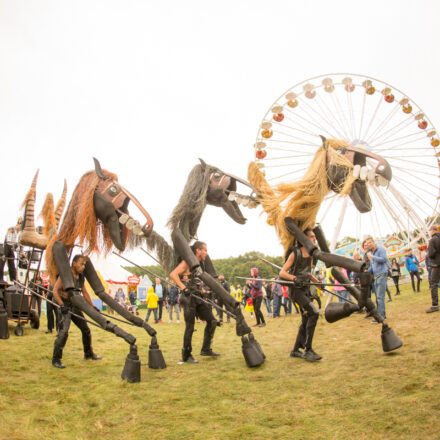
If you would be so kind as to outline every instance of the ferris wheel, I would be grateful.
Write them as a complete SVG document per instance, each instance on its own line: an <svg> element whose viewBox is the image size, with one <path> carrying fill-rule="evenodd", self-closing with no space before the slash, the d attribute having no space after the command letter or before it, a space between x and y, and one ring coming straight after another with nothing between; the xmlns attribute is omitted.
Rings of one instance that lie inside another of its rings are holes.
<svg viewBox="0 0 440 440"><path fill-rule="evenodd" d="M374 172L374 164L369 158L362 166L356 165L353 169L353 174L366 183L372 204L371 211L360 213L348 196L341 196L332 192L327 195L319 210L317 220L329 233L333 250L337 241L346 236L351 236L359 239L368 234L378 238L399 233L410 246L428 238L428 228L437 219L439 206L440 150L440 139L435 127L419 106L403 92L385 82L363 75L340 73L317 76L298 83L280 96L267 111L260 126L254 147L256 160L271 185L299 180L307 169L317 149L322 143L320 136L344 140L357 149L363 149L371 155L383 158L391 166L392 178L386 181Z"/></svg>

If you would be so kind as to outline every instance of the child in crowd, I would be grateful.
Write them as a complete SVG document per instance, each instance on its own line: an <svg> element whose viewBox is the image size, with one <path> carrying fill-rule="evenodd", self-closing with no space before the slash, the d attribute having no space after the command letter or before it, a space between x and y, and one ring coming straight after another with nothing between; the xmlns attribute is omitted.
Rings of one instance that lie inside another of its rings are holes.
<svg viewBox="0 0 440 440"><path fill-rule="evenodd" d="M147 295L146 299L147 307L147 314L145 320L147 323L151 313L152 312L153 312L155 321L155 323L158 323L157 308L158 310L158 296L155 294L154 289L152 286L150 286Z"/></svg>

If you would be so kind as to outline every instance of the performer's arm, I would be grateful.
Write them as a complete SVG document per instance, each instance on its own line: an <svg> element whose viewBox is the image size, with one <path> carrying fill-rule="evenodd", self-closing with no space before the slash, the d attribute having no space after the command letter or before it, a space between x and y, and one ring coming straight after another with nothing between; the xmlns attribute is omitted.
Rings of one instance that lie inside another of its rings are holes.
<svg viewBox="0 0 440 440"><path fill-rule="evenodd" d="M94 305L88 292L84 285L82 288L82 293L87 302L93 307L94 307Z"/></svg>
<svg viewBox="0 0 440 440"><path fill-rule="evenodd" d="M58 277L53 288L53 297L57 303L61 306L65 305L64 304L61 298L61 293L63 288L60 277Z"/></svg>
<svg viewBox="0 0 440 440"><path fill-rule="evenodd" d="M187 287L182 283L180 276L188 272L189 272L189 267L187 263L186 263L183 259L169 275L172 281L182 290L183 290Z"/></svg>
<svg viewBox="0 0 440 440"><path fill-rule="evenodd" d="M293 252L292 251L284 265L279 274L281 278L288 280L294 281L296 278L296 276L291 274L288 272L292 267L294 263L295 257L295 253Z"/></svg>

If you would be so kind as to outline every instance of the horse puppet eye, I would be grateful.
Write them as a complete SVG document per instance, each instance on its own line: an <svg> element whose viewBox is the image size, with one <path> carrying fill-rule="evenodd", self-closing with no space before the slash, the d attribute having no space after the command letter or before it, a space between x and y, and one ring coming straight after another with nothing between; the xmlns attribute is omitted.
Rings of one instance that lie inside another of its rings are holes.
<svg viewBox="0 0 440 440"><path fill-rule="evenodd" d="M114 196L120 193L121 191L120 187L118 185L114 184L110 186L107 191L109 195Z"/></svg>

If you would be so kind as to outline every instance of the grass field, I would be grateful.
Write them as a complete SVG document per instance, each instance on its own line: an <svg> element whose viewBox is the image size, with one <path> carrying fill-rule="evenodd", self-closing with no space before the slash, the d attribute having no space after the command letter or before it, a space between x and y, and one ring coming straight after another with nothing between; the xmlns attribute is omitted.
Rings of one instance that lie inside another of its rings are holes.
<svg viewBox="0 0 440 440"><path fill-rule="evenodd" d="M320 318L315 336L314 349L324 357L319 363L311 363L288 357L300 321L297 315L268 321L266 328L256 328L255 333L267 356L265 364L256 370L247 368L241 353L241 343L232 324L225 324L216 331L213 348L222 354L220 358L210 359L198 357L204 326L199 323L193 341L195 357L201 362L197 365L178 365L184 325L166 322L155 325L159 335L158 340L168 365L167 370L148 370L147 359L149 336L142 330L135 328L142 364L142 383L131 384L121 381L120 376L129 347L122 340L93 326L92 330L94 351L104 358L100 361L83 361L81 338L77 327L72 327L63 360L67 367L64 371L53 368L50 362L55 335L45 335L45 318L38 331L26 326L24 337L16 337L10 322L11 338L0 342L0 439L9 439L231 439L440 439L440 313L425 314L425 310L430 304L430 296L424 280L421 294L413 294L408 285L404 286L402 294L387 304L388 322L405 344L393 354L384 354L381 347L380 326L358 314L331 325Z"/></svg>

